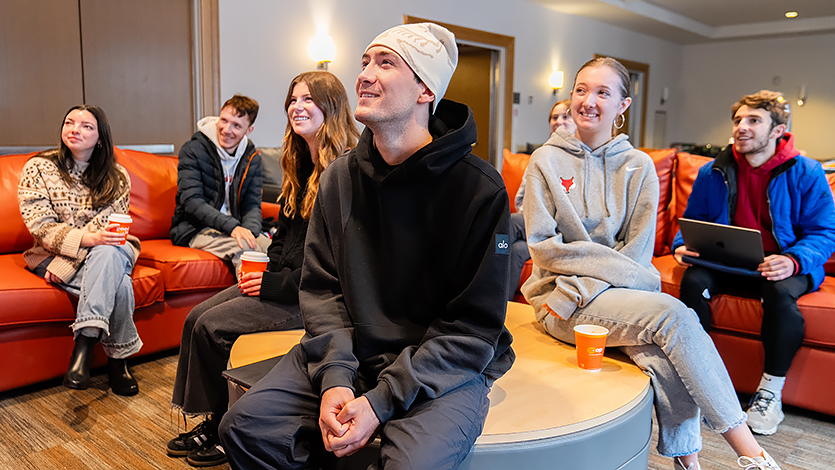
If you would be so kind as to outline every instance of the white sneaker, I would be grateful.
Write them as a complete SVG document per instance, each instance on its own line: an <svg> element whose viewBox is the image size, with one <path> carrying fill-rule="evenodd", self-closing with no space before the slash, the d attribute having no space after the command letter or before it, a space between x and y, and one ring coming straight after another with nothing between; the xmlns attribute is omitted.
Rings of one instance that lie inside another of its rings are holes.
<svg viewBox="0 0 835 470"><path fill-rule="evenodd" d="M781 401L777 399L774 393L764 389L759 389L750 400L747 412L748 417L747 422L748 425L754 433L765 435L770 435L775 433L779 424L784 420Z"/></svg>
<svg viewBox="0 0 835 470"><path fill-rule="evenodd" d="M763 455L753 458L745 456L738 458L738 465L746 470L780 470L779 466L773 458L763 449Z"/></svg>
<svg viewBox="0 0 835 470"><path fill-rule="evenodd" d="M674 470L701 470L701 466L697 463L691 463L689 467L685 467L679 458L674 458Z"/></svg>

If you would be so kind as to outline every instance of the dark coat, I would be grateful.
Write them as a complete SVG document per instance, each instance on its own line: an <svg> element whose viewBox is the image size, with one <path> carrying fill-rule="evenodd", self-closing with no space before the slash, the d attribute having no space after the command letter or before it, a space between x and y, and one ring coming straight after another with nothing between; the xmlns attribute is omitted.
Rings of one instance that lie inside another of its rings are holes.
<svg viewBox="0 0 835 470"><path fill-rule="evenodd" d="M240 225L250 230L256 237L261 231L261 189L262 185L260 153L256 151L253 143L249 141L246 149L237 166L230 189L230 208L231 216L221 212L225 197L224 174L221 161L214 144L203 132L197 131L181 149L179 154L176 203L170 231L170 238L175 245L186 246L197 233L204 228L211 227L229 236L233 229Z"/></svg>

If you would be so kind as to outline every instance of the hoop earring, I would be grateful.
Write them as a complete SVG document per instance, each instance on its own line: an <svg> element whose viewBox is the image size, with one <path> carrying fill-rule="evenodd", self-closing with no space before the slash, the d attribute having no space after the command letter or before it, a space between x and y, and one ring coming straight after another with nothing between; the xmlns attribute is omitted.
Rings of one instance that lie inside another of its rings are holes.
<svg viewBox="0 0 835 470"><path fill-rule="evenodd" d="M102 145L101 142L98 142L96 145L96 147L100 149L101 147L102 149Z"/></svg>
<svg viewBox="0 0 835 470"><path fill-rule="evenodd" d="M620 129L624 126L625 122L625 116L624 118L623 114L618 114L618 115L615 120L614 126L616 127L614 128ZM621 120L620 124L617 123L618 118L622 119Z"/></svg>

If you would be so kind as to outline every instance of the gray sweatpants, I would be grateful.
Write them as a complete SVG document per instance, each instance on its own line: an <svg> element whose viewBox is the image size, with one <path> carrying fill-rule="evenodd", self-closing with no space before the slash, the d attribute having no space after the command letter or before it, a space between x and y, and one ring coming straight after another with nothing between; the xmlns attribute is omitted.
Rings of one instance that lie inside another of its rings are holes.
<svg viewBox="0 0 835 470"><path fill-rule="evenodd" d="M215 229L206 227L195 235L189 243L189 248L199 249L210 253L225 261L231 262L235 272L241 264L240 258L243 252L252 250L249 247L241 248L236 239ZM265 254L272 240L262 234L256 235L257 248L251 251L259 251Z"/></svg>
<svg viewBox="0 0 835 470"><path fill-rule="evenodd" d="M332 458L326 455L318 422L319 414L320 392L312 389L311 381L307 373L306 355L298 344L261 380L230 408L219 425L222 445L233 468L263 468L286 469L318 468L325 459ZM464 460L483 428L489 405L488 395L489 389L484 375L479 377L435 399L416 402L408 411L400 413L380 427L381 447L381 459L368 468L427 469L455 469ZM357 396L368 390L359 379L356 385Z"/></svg>

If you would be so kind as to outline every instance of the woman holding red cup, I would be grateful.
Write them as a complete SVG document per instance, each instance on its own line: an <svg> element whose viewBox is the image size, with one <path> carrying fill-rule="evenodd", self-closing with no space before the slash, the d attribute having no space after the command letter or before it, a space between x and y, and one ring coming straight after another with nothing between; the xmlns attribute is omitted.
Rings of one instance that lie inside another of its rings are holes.
<svg viewBox="0 0 835 470"><path fill-rule="evenodd" d="M63 384L72 389L87 389L90 384L90 370L95 344L100 341L108 358L107 369L111 389L118 395L136 395L139 386L127 366L126 358L139 351L142 345L133 321L134 299L131 274L140 249L139 239L116 232L118 226L109 220L117 214L127 214L129 207L130 180L127 171L116 162L109 124L103 110L96 106L82 105L71 108L65 116L62 126L60 147L37 154L28 161L22 170L18 193L21 215L36 244L23 254L28 268L51 284L78 297L76 319L72 326L75 343Z"/></svg>
<svg viewBox="0 0 835 470"><path fill-rule="evenodd" d="M202 423L168 442L167 451L172 457L186 457L188 462L197 466L217 465L226 461L217 433L217 427L228 406L228 388L221 374L226 367L232 345L239 335L256 332L302 328L298 296L306 231L318 189L319 176L332 161L356 144L359 134L355 125L344 86L333 74L325 71L304 72L292 80L286 97L285 107L288 119L283 145L282 161L283 175L281 195L279 201L282 205L277 228L268 251L269 261L265 270L239 273L239 282L195 307L189 314L184 325L172 402L172 406L187 415L204 417Z"/></svg>

